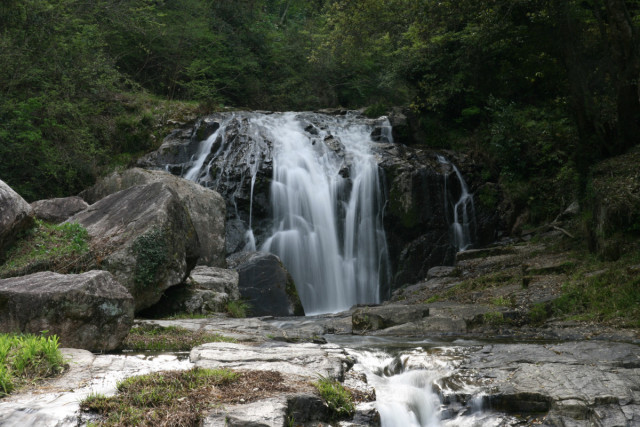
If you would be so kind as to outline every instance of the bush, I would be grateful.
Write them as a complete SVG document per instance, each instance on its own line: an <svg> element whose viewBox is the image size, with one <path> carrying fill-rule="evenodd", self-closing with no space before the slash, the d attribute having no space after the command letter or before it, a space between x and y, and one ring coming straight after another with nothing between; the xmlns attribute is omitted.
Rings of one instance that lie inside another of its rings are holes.
<svg viewBox="0 0 640 427"><path fill-rule="evenodd" d="M343 387L338 381L324 377L320 377L320 379L313 383L322 398L327 404L334 418L345 418L352 417L355 412L355 407L353 402L353 398L350 392Z"/></svg>

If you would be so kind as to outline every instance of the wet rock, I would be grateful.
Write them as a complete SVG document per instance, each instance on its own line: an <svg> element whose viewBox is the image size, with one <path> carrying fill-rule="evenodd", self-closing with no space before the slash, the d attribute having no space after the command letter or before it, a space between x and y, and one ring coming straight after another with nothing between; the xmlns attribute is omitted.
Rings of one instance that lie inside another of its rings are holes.
<svg viewBox="0 0 640 427"><path fill-rule="evenodd" d="M16 278L0 280L0 331L4 333L15 332L39 334L43 329L59 336L62 346L74 347L96 351L108 351L117 349L129 331L133 323L134 302L130 294L110 273L103 271L91 271L86 273L66 275L50 272L42 272Z"/></svg>
<svg viewBox="0 0 640 427"><path fill-rule="evenodd" d="M49 199L33 202L31 205L34 210L36 218L53 223L59 223L64 221L73 215L85 209L89 206L81 197L75 196L70 197Z"/></svg>
<svg viewBox="0 0 640 427"><path fill-rule="evenodd" d="M198 264L219 267L226 267L225 234L225 223L226 209L225 202L218 193L193 182L175 176L167 172L155 170L151 171L138 168L134 168L120 172L116 172L102 179L95 185L81 194L92 204L107 196L137 185L145 185L157 182L163 183L175 192L180 203L184 205L195 229L200 245Z"/></svg>
<svg viewBox="0 0 640 427"><path fill-rule="evenodd" d="M0 260L2 260L4 253L16 239L20 232L29 228L33 225L34 214L31 206L7 184L0 180Z"/></svg>
<svg viewBox="0 0 640 427"><path fill-rule="evenodd" d="M86 228L95 246L103 248L105 255L100 266L109 271L127 288L134 298L136 311L149 307L157 302L165 290L182 282L194 266L200 253L198 238L189 214L175 191L163 182L157 182L151 184L131 187L106 197L70 218L67 222L77 222Z"/></svg>
<svg viewBox="0 0 640 427"><path fill-rule="evenodd" d="M443 266L437 266L429 269L427 273L427 278L428 280L436 278L443 278L455 276L458 271L455 267Z"/></svg>
<svg viewBox="0 0 640 427"><path fill-rule="evenodd" d="M278 257L272 254L256 252L243 255L241 259L237 261L237 269L239 276L238 285L241 297L250 304L250 313L254 316L263 316L267 315L282 316L304 315L304 311L296 290L293 280Z"/></svg>

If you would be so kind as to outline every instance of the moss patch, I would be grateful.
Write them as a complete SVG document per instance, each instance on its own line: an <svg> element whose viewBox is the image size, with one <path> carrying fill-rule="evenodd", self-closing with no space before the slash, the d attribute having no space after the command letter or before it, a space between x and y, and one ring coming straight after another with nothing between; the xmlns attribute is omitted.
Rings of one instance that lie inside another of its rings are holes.
<svg viewBox="0 0 640 427"><path fill-rule="evenodd" d="M226 337L219 334L208 332L204 330L193 331L188 329L174 326L166 327L155 325L145 325L133 328L125 339L122 345L122 349L126 350L145 351L188 351L199 345L210 342L235 342L235 339Z"/></svg>
<svg viewBox="0 0 640 427"><path fill-rule="evenodd" d="M134 275L134 280L136 284L142 287L147 287L153 285L157 280L158 272L163 265L169 261L169 246L166 234L161 228L153 228L137 238L132 246L132 250L136 259L136 263Z"/></svg>

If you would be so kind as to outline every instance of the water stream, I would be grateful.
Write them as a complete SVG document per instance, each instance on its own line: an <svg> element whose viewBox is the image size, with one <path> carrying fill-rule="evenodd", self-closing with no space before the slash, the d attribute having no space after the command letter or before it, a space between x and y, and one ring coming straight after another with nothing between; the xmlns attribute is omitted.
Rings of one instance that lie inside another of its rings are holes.
<svg viewBox="0 0 640 427"><path fill-rule="evenodd" d="M380 303L379 285L389 280L388 252L382 218L384 199L377 163L370 151L372 124L354 116L328 116L309 113L234 113L221 122L219 129L201 144L192 166L183 177L200 182L210 179L208 170L215 159L222 157L229 168L244 162L251 184L249 227L246 236L245 250L255 250L257 245L252 225L254 188L258 171L272 155L273 174L270 186L270 198L273 228L258 246L260 250L278 255L294 279L306 314L337 312L359 303ZM247 135L241 150L226 141L227 126L242 121L242 132ZM224 174L219 174L215 179L219 181ZM212 188L217 188L220 183L216 181ZM206 167L206 159L211 159Z"/></svg>
<svg viewBox="0 0 640 427"><path fill-rule="evenodd" d="M448 199L447 183L448 179L445 174L444 178L445 211L447 214L452 206L453 211L453 218L451 224L452 242L458 251L463 251L470 248L473 243L476 226L475 219L475 209L473 195L469 192L467 184L459 170L455 165L442 156L438 156L438 161L443 164L449 165L454 171L458 180L461 190L461 194L457 201L451 203Z"/></svg>

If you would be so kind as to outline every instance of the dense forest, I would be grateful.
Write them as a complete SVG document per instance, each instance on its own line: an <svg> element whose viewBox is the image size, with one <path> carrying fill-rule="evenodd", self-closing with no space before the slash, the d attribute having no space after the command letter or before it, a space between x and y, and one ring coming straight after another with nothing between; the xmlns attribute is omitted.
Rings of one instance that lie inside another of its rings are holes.
<svg viewBox="0 0 640 427"><path fill-rule="evenodd" d="M586 192L590 167L599 160L624 152L636 143L640 130L639 78L640 74L640 1L606 0L113 0L4 0L0 6L0 177L29 200L73 194L90 184L98 175L157 147L172 119L229 108L280 110L305 110L329 107L365 108L367 115L384 114L391 106L404 106L416 122L421 144L436 148L462 150L481 159L483 178L501 183L514 204L530 209L532 222L545 220L558 212L558 204Z"/></svg>

